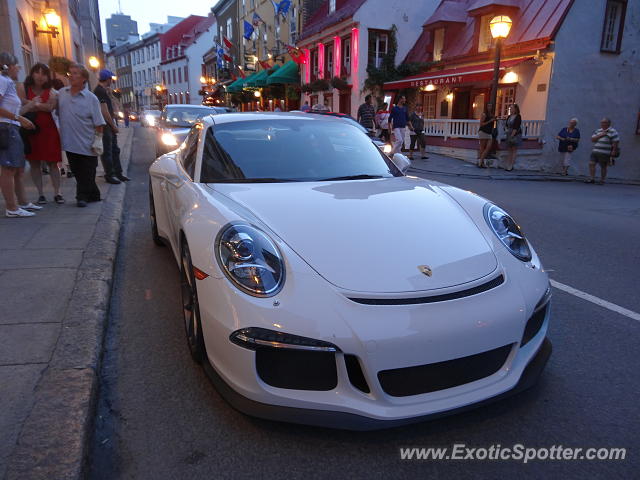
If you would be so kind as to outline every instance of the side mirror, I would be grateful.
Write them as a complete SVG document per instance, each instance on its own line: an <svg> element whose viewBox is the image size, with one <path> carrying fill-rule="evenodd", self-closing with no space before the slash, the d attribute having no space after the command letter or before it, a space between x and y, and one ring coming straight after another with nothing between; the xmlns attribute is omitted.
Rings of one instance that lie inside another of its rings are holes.
<svg viewBox="0 0 640 480"><path fill-rule="evenodd" d="M411 162L405 155L398 153L397 153L393 155L392 160L396 166L400 169L402 173L406 173L406 172L409 168L411 166Z"/></svg>

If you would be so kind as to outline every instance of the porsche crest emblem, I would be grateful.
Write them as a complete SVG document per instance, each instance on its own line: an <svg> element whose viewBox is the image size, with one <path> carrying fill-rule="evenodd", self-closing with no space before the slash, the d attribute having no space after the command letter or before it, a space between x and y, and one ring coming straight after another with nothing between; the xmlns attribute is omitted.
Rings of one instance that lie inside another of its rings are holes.
<svg viewBox="0 0 640 480"><path fill-rule="evenodd" d="M431 277L433 272L432 273L432 269L427 265L420 265L417 267L421 273L429 277Z"/></svg>

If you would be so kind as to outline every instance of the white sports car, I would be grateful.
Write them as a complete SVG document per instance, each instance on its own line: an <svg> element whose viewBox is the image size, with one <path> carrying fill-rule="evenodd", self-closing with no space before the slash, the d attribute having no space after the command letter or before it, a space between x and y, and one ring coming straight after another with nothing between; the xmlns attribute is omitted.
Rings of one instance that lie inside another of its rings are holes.
<svg viewBox="0 0 640 480"><path fill-rule="evenodd" d="M177 150L159 157L150 168L150 203L153 241L170 245L179 264L186 335L193 359L202 362L220 393L237 409L258 417L347 429L374 429L405 424L466 409L530 387L541 373L552 350L546 335L550 316L548 275L515 221L503 209L476 195L447 185L404 175L408 162L401 154L389 159L360 130L337 119L303 114L235 113L204 117Z"/></svg>

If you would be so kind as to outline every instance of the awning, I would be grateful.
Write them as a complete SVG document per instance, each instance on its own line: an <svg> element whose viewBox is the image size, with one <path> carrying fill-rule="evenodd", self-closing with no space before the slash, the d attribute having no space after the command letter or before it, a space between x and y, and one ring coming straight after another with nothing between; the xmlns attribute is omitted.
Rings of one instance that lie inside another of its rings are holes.
<svg viewBox="0 0 640 480"><path fill-rule="evenodd" d="M266 85L266 81L268 74L269 70L264 69L259 72L254 74L250 77L247 77L244 82L244 87L261 87Z"/></svg>
<svg viewBox="0 0 640 480"><path fill-rule="evenodd" d="M264 70L262 71L266 73L262 76L259 77L261 78L256 77L255 82L255 86L259 87L263 87L267 86L267 81L270 76L280 69L280 65L279 64L275 64L268 70Z"/></svg>
<svg viewBox="0 0 640 480"><path fill-rule="evenodd" d="M289 61L282 66L279 70L271 75L267 79L267 85L278 84L300 84L300 79L298 71L298 65L293 61Z"/></svg>
<svg viewBox="0 0 640 480"><path fill-rule="evenodd" d="M404 88L420 87L432 84L436 86L441 85L454 85L492 80L494 67L493 63L485 64L448 69L437 71L433 71L411 76L400 80L385 83L383 87L386 90L392 90ZM528 57L524 58L507 60L500 63L500 69L502 74L507 69L515 66L534 57Z"/></svg>
<svg viewBox="0 0 640 480"><path fill-rule="evenodd" d="M226 92L233 93L241 92L243 87L243 84L245 80L245 78L239 78L226 87Z"/></svg>

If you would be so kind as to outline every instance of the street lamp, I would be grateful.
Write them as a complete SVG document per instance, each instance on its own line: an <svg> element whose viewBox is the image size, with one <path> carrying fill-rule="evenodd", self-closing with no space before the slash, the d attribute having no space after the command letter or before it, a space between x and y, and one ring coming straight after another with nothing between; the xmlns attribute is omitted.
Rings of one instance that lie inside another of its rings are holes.
<svg viewBox="0 0 640 480"><path fill-rule="evenodd" d="M97 57L93 56L90 56L88 60L89 65L92 69L97 70L100 66L100 62Z"/></svg>
<svg viewBox="0 0 640 480"><path fill-rule="evenodd" d="M59 29L61 25L61 18L53 8L48 8L44 10L43 15L47 29L43 30L38 29L38 24L34 21L32 22L33 28L34 37L36 37L40 34L49 34L52 38L56 38L59 33Z"/></svg>
<svg viewBox="0 0 640 480"><path fill-rule="evenodd" d="M492 37L496 40L493 80L490 101L492 108L491 114L495 116L500 66L500 59L503 40L506 39L510 31L512 24L512 20L507 16L500 15L495 17L491 20L489 25Z"/></svg>

